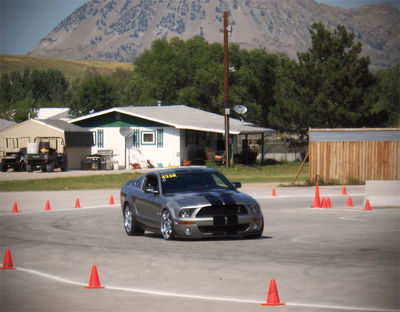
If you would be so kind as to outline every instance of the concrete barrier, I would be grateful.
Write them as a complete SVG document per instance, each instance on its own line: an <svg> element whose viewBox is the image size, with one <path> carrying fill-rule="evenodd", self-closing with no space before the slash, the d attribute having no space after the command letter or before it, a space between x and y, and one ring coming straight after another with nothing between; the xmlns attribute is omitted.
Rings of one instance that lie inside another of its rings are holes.
<svg viewBox="0 0 400 312"><path fill-rule="evenodd" d="M372 208L381 207L400 207L400 180L389 180L385 181L381 180L367 180L366 183L365 192L366 200L368 199Z"/></svg>

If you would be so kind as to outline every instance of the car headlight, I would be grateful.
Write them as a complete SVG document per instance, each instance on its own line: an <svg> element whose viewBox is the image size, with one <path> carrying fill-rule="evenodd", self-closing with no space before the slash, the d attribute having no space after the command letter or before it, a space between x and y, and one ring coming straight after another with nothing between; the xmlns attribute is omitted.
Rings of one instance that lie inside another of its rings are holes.
<svg viewBox="0 0 400 312"><path fill-rule="evenodd" d="M180 210L178 217L181 218L187 218L191 216L194 210L195 209L184 209Z"/></svg>
<svg viewBox="0 0 400 312"><path fill-rule="evenodd" d="M260 206L256 203L257 204L248 205L249 212L252 214L256 214L260 213Z"/></svg>

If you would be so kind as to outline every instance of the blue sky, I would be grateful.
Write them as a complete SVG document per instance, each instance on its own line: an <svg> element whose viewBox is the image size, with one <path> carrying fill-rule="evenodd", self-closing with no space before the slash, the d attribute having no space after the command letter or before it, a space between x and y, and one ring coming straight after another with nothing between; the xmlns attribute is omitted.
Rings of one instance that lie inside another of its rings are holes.
<svg viewBox="0 0 400 312"><path fill-rule="evenodd" d="M86 0L0 0L0 54L10 54L21 55L26 53L32 48L60 22L76 9L86 2ZM345 7L357 7L362 5L383 2L388 2L400 9L400 0L317 0L317 2L321 2L336 6Z"/></svg>

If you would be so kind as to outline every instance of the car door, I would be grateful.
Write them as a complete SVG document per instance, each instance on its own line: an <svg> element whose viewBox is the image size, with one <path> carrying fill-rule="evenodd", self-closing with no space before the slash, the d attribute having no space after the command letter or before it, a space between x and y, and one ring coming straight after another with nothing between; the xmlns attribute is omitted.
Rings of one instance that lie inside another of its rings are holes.
<svg viewBox="0 0 400 312"><path fill-rule="evenodd" d="M145 224L150 227L155 228L159 228L159 224L160 220L159 211L161 211L161 204L160 191L158 176L155 174L148 174L145 178L142 187L142 196L136 199L136 206L138 213L138 219Z"/></svg>

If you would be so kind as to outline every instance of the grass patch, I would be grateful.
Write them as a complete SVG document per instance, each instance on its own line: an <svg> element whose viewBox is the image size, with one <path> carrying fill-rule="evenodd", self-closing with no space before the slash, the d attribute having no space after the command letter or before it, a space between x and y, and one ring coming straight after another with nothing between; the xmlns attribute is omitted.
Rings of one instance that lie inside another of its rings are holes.
<svg viewBox="0 0 400 312"><path fill-rule="evenodd" d="M29 180L0 181L0 191L33 191L56 190L73 190L96 189L120 189L127 180L134 179L141 175L138 173L125 173L123 174L116 174L98 175L75 177L39 179Z"/></svg>
<svg viewBox="0 0 400 312"><path fill-rule="evenodd" d="M105 189L120 189L127 180L138 178L142 174L133 172L130 173L84 176L79 177L53 178L46 179L24 180L0 181L0 191L30 191L63 190ZM250 167L244 166L235 166L227 170L223 167L217 167L231 182L254 183L273 183L292 184L297 171L300 167L300 162L288 163L264 166L254 166ZM306 184L308 177L308 164L306 164L297 180L297 184Z"/></svg>
<svg viewBox="0 0 400 312"><path fill-rule="evenodd" d="M301 162L293 162L291 163L279 163L274 165L260 166L235 166L227 170L224 168L217 168L231 181L236 181L244 183L274 183L293 184L294 179L299 168L300 168ZM306 163L297 179L296 184L306 184L308 177L308 163Z"/></svg>
<svg viewBox="0 0 400 312"><path fill-rule="evenodd" d="M72 80L79 78L83 78L90 72L94 72L103 75L111 74L119 68L126 70L133 70L134 68L133 63L107 62L94 61L72 60L59 59L24 56L0 54L1 61L0 64L0 73L18 71L22 73L25 68L29 68L39 70L46 70L52 68L57 69L63 72L67 79Z"/></svg>

